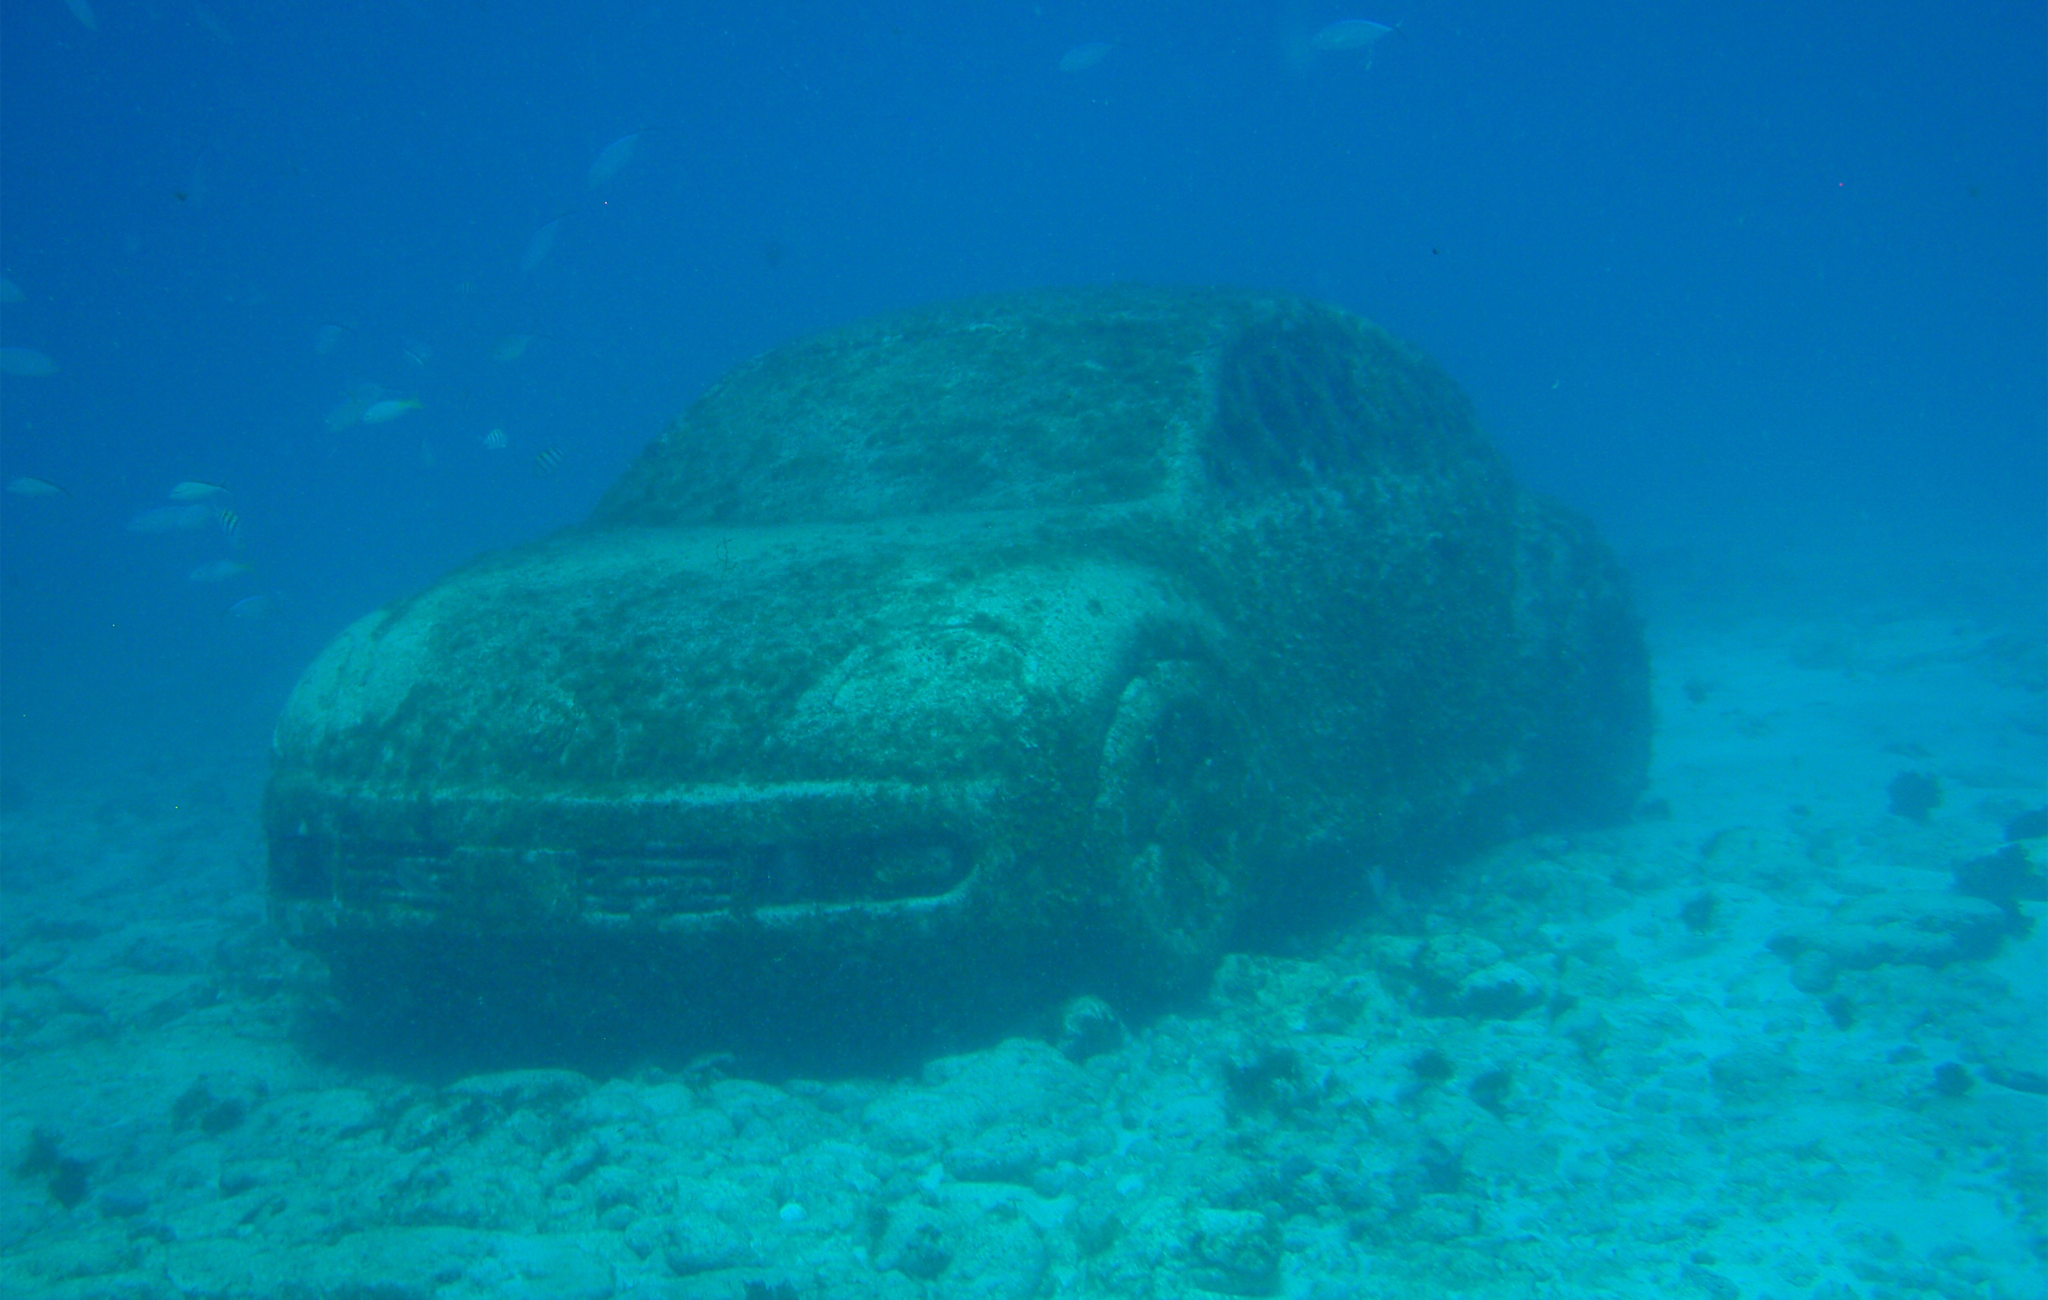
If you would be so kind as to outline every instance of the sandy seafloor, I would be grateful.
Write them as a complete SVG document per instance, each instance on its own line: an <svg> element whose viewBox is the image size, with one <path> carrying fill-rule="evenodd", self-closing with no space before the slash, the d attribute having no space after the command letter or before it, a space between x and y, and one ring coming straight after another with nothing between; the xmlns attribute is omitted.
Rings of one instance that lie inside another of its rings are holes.
<svg viewBox="0 0 2048 1300"><path fill-rule="evenodd" d="M1705 599L1669 572L1648 585L1661 731L1645 815L1627 827L1517 842L1458 870L1435 892L1388 890L1377 913L1330 941L1226 961L1202 1006L1087 1042L1019 1036L899 1078L761 1081L723 1057L609 1080L544 1069L428 1082L317 1059L294 1028L315 974L266 930L261 892L261 753L128 752L90 780L25 770L8 776L0 947L0 1295L28 1297L651 1297L788 1300L834 1297L1678 1297L1845 1300L2048 1297L2048 939L2036 888L2048 841L2005 842L2012 821L2048 800L2048 645L2037 615L1969 598L1970 581L1921 576L1914 598L1819 581L1826 598ZM1922 822L1890 811L1888 786L1903 771L1934 776L1944 799Z"/></svg>

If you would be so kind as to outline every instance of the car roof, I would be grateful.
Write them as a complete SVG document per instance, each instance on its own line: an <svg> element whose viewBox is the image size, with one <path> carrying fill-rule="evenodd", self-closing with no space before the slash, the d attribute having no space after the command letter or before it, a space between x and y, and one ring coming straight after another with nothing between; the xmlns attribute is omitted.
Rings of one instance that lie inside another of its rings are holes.
<svg viewBox="0 0 2048 1300"><path fill-rule="evenodd" d="M592 524L770 524L859 520L940 512L1089 506L1157 497L1191 474L1237 486L1281 481L1408 444L1468 455L1480 445L1464 397L1441 371L1381 331L1341 311L1284 295L1231 290L1119 286L1041 291L970 300L888 315L779 347L733 370L678 419L601 501Z"/></svg>

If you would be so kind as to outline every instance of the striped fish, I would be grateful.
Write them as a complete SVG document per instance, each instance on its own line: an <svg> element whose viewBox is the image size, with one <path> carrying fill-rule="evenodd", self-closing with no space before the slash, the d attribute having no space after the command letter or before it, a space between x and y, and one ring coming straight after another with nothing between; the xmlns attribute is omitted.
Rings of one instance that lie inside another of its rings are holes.
<svg viewBox="0 0 2048 1300"><path fill-rule="evenodd" d="M546 447L537 454L534 464L534 476L540 478L552 476L557 470L562 462L563 454L560 449L553 447Z"/></svg>

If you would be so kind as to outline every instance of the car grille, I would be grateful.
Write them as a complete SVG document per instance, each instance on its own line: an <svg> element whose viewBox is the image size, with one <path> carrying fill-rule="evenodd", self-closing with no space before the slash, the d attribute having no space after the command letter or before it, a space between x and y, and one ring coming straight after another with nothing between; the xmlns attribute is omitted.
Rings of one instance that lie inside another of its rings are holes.
<svg viewBox="0 0 2048 1300"><path fill-rule="evenodd" d="M696 822L716 836L633 839L619 832L637 823L633 816L597 818L592 800L538 819L543 832L511 846L498 831L531 805L493 801L437 809L435 817L398 816L393 805L361 796L311 800L314 815L271 826L272 889L295 930L472 923L490 928L528 925L687 930L700 918L838 907L869 907L943 897L961 888L974 872L977 856L962 814L981 792L866 790L858 819L848 815L847 802L805 786L793 796L756 793L744 800L697 799L626 806L643 826ZM841 827L849 822L872 833L808 834L786 832ZM412 836L388 834L409 818L417 829Z"/></svg>

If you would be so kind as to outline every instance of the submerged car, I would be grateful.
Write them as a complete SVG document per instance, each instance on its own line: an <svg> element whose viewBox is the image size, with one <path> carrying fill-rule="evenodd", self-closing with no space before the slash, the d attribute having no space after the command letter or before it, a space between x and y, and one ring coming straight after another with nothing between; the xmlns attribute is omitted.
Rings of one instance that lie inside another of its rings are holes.
<svg viewBox="0 0 2048 1300"><path fill-rule="evenodd" d="M273 911L289 935L326 956L342 999L409 1018L537 1020L603 1034L798 1015L845 1024L949 1022L1079 988L1163 994L1199 978L1243 929L1325 906L1374 872L1419 872L1513 834L1624 814L1644 783L1650 732L1647 655L1621 572L1586 522L1517 486L1453 381L1411 347L1341 310L1278 294L1132 287L1031 293L907 311L777 348L727 375L657 439L580 526L475 563L351 626L305 672L280 722L266 811Z"/></svg>

